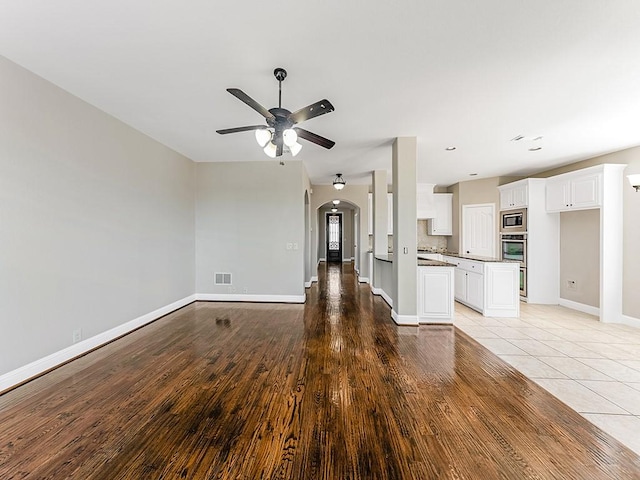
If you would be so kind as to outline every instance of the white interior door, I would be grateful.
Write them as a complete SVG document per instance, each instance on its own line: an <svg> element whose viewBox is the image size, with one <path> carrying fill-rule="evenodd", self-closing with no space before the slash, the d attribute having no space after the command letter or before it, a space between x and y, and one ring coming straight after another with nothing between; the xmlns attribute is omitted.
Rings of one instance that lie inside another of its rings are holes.
<svg viewBox="0 0 640 480"><path fill-rule="evenodd" d="M462 253L473 255L489 257L496 257L495 238L495 204L480 204L478 205L463 205L462 210Z"/></svg>

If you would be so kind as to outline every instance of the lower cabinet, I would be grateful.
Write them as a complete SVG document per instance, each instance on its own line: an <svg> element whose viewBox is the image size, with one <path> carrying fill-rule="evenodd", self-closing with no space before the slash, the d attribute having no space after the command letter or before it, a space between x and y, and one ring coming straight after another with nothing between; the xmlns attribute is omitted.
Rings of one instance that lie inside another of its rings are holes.
<svg viewBox="0 0 640 480"><path fill-rule="evenodd" d="M452 323L454 312L454 268L450 267L436 266L418 266L418 311L419 323Z"/></svg>
<svg viewBox="0 0 640 480"><path fill-rule="evenodd" d="M503 317L518 317L520 304L519 291L519 264L514 262L482 262L445 256L444 261L456 265L454 276L455 280L454 294L455 300L470 307L486 316Z"/></svg>
<svg viewBox="0 0 640 480"><path fill-rule="evenodd" d="M466 271L462 268L458 267L455 270L455 299L458 301L478 310L482 310L484 302L483 296L484 288L484 276L479 273Z"/></svg>

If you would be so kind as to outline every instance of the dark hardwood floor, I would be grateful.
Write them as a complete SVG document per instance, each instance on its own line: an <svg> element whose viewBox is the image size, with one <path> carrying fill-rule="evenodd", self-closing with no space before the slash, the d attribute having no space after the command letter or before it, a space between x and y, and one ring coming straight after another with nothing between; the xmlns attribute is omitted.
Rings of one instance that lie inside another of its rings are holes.
<svg viewBox="0 0 640 480"><path fill-rule="evenodd" d="M320 265L320 282L309 290L305 306L217 303L195 303L0 397L0 479L365 479L543 479L640 478L640 458L452 326L395 327L385 301L371 295L367 285L357 285L351 265Z"/></svg>

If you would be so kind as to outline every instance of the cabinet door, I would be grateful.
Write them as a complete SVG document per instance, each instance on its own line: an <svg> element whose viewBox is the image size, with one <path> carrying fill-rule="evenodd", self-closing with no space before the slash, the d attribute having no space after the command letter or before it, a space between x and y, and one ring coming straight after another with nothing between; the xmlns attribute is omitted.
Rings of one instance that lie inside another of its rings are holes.
<svg viewBox="0 0 640 480"><path fill-rule="evenodd" d="M600 182L601 174L592 174L590 175L584 175L572 180L571 185L571 207L577 209L594 208L600 206Z"/></svg>
<svg viewBox="0 0 640 480"><path fill-rule="evenodd" d="M461 301L465 302L467 299L467 273L463 270L459 268L455 268L454 272L455 282L454 291L454 295L455 299Z"/></svg>
<svg viewBox="0 0 640 480"><path fill-rule="evenodd" d="M417 187L416 198L417 204L416 215L418 219L425 219L434 218L436 214L433 191L434 185L432 184L418 184Z"/></svg>
<svg viewBox="0 0 640 480"><path fill-rule="evenodd" d="M570 183L567 179L563 181L548 181L546 187L546 210L549 212L554 212L565 211L569 209Z"/></svg>
<svg viewBox="0 0 640 480"><path fill-rule="evenodd" d="M388 235L392 235L393 233L393 194L388 194Z"/></svg>
<svg viewBox="0 0 640 480"><path fill-rule="evenodd" d="M373 196L370 192L368 195L368 234L371 235L373 234Z"/></svg>
<svg viewBox="0 0 640 480"><path fill-rule="evenodd" d="M467 272L467 287L466 285L467 293L467 302L468 304L481 310L483 309L484 299L483 295L484 293L484 275L472 272Z"/></svg>
<svg viewBox="0 0 640 480"><path fill-rule="evenodd" d="M500 190L500 210L508 210L512 208L513 200L513 189L509 188L510 189L506 189Z"/></svg>
<svg viewBox="0 0 640 480"><path fill-rule="evenodd" d="M452 194L434 194L434 199L436 214L434 218L428 221L428 231L429 235L452 235Z"/></svg>
<svg viewBox="0 0 640 480"><path fill-rule="evenodd" d="M452 307L451 274L451 269L441 267L427 268L418 268L418 316L428 318L452 318L453 314Z"/></svg>
<svg viewBox="0 0 640 480"><path fill-rule="evenodd" d="M526 184L523 185L520 185L512 190L512 197L513 207L528 207L528 189Z"/></svg>

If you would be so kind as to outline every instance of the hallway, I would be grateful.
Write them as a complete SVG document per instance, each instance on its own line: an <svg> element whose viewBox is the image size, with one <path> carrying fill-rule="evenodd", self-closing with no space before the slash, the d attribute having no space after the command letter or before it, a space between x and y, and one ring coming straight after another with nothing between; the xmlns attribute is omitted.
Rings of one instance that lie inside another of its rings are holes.
<svg viewBox="0 0 640 480"><path fill-rule="evenodd" d="M640 477L640 458L456 328L447 326L396 327L385 302L356 281L352 264L319 264L319 282L308 289L306 305L196 302L0 397L0 478L156 479L263 478L302 479L486 479L501 478L623 479Z"/></svg>

